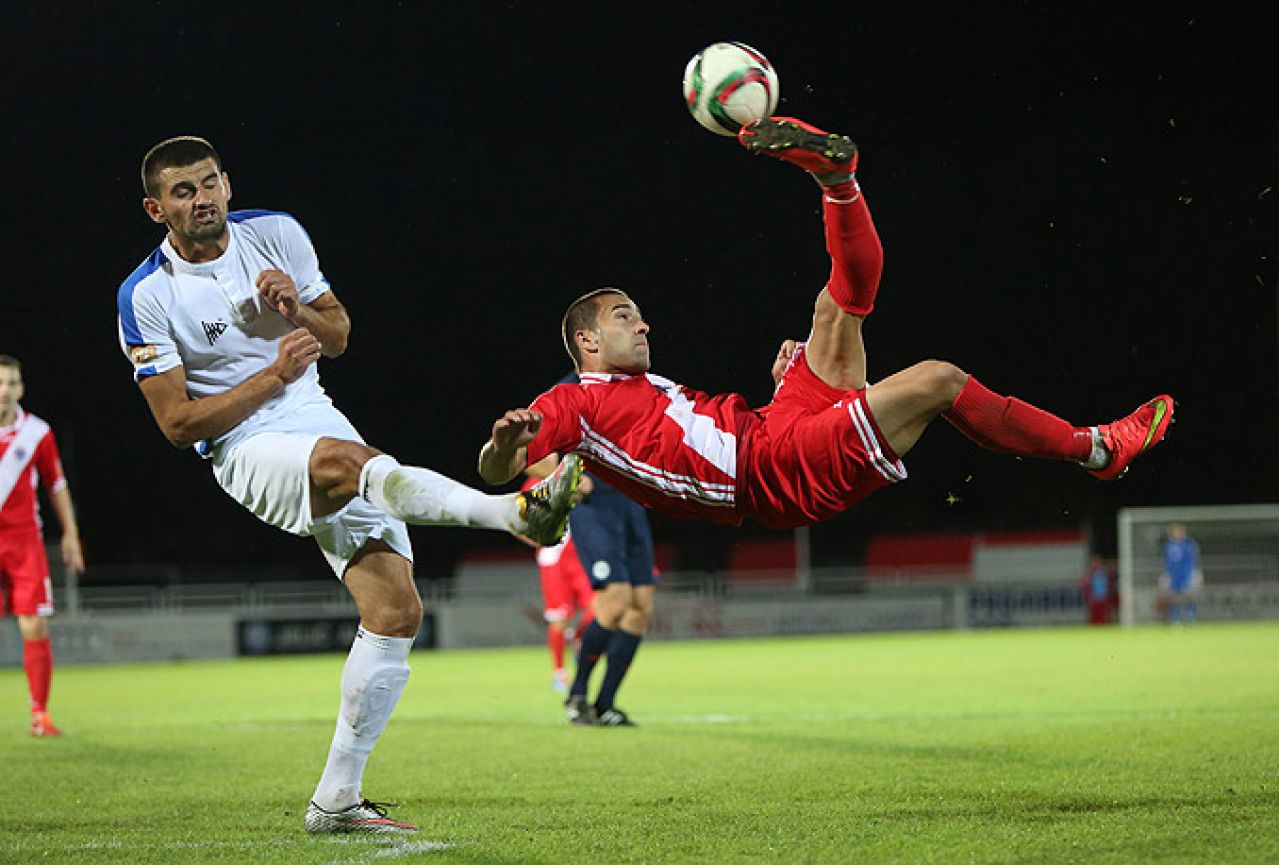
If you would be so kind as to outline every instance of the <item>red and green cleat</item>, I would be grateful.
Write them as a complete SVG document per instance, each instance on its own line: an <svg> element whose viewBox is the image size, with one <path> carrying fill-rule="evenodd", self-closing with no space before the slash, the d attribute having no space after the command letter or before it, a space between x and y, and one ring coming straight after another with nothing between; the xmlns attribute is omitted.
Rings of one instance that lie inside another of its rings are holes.
<svg viewBox="0 0 1279 865"><path fill-rule="evenodd" d="M741 145L752 154L768 156L792 163L817 176L837 178L842 175L851 175L857 168L858 150L856 144L846 136L826 132L797 119L788 117L769 117L744 125L737 136Z"/></svg>
<svg viewBox="0 0 1279 865"><path fill-rule="evenodd" d="M1172 398L1165 394L1148 401L1127 417L1099 427L1098 431L1110 456L1109 462L1102 468L1089 470L1092 475L1104 480L1116 479L1124 474L1134 459L1160 442L1164 437L1173 417L1175 404Z"/></svg>

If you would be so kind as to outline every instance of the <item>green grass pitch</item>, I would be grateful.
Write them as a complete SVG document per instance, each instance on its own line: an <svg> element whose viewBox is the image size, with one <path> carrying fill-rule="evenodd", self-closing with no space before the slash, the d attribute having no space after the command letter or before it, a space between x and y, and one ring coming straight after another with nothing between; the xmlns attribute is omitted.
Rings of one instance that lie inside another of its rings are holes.
<svg viewBox="0 0 1279 865"><path fill-rule="evenodd" d="M643 725L636 729L573 729L562 718L543 651L531 649L419 653L412 658L413 677L365 776L365 795L402 802L393 814L422 824L420 834L408 840L310 838L300 817L322 766L336 713L340 656L67 668L55 672L53 715L67 734L62 740L32 740L25 730L25 682L19 669L0 670L0 862L141 863L373 863L390 860L466 863L984 863L1279 863L1279 624L1184 628L1030 630L645 644L619 701Z"/></svg>

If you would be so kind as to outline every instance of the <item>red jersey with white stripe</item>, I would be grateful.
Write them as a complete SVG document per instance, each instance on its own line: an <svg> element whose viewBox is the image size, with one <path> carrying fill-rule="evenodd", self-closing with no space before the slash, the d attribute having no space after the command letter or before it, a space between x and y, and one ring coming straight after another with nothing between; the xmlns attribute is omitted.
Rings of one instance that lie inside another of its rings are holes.
<svg viewBox="0 0 1279 865"><path fill-rule="evenodd" d="M37 416L27 413L18 406L16 420L12 425L0 429L0 533L22 532L38 534L41 526L36 490L37 478L51 495L65 487L66 483L55 440L49 425Z"/></svg>
<svg viewBox="0 0 1279 865"><path fill-rule="evenodd" d="M636 376L581 373L581 384L561 384L536 399L530 407L543 415L542 427L527 447L531 464L553 452L582 454L591 471L635 501L672 516L736 525L748 516L771 528L789 528L824 521L850 508L881 487L905 479L907 470L885 439L868 407L864 390L839 391L813 374L802 349L797 349L770 404L754 412L739 394L708 396L652 374Z"/></svg>
<svg viewBox="0 0 1279 865"><path fill-rule="evenodd" d="M712 396L682 386L660 376L584 373L578 384L560 384L538 397L530 407L544 416L541 428L529 446L528 460L531 465L548 454L576 452L584 457L591 471L636 502L677 517L737 525L744 519L738 505L738 461L743 441L759 420L739 394Z"/></svg>

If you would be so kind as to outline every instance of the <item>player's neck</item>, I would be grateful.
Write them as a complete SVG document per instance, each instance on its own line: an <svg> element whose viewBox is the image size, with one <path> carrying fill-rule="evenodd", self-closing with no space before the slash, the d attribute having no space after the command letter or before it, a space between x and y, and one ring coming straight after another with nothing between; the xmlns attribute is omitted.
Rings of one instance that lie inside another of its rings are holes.
<svg viewBox="0 0 1279 865"><path fill-rule="evenodd" d="M229 227L219 238L203 241L193 241L182 238L170 230L168 237L169 242L173 249L186 261L193 264L203 263L215 260L222 256L229 246L230 235Z"/></svg>
<svg viewBox="0 0 1279 865"><path fill-rule="evenodd" d="M12 426L17 420L17 405L7 411L0 409L0 428Z"/></svg>

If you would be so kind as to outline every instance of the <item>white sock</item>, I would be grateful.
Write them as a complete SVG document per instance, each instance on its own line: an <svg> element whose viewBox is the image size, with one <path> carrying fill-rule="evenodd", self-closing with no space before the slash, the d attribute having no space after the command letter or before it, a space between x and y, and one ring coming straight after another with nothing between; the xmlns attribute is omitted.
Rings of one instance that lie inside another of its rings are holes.
<svg viewBox="0 0 1279 865"><path fill-rule="evenodd" d="M325 768L312 800L327 812L344 810L362 801L361 781L364 769L374 745L384 729L409 677L407 658L414 639L380 636L359 627L342 675L342 697L339 717Z"/></svg>
<svg viewBox="0 0 1279 865"><path fill-rule="evenodd" d="M1092 443L1090 455L1084 466L1090 469L1101 469L1107 466L1111 456L1097 427L1089 427L1091 433Z"/></svg>
<svg viewBox="0 0 1279 865"><path fill-rule="evenodd" d="M454 525L510 531L519 519L516 494L488 495L461 484L429 469L401 465L390 455L380 455L368 461L362 469L359 484L360 495L383 512L412 524L423 525Z"/></svg>

